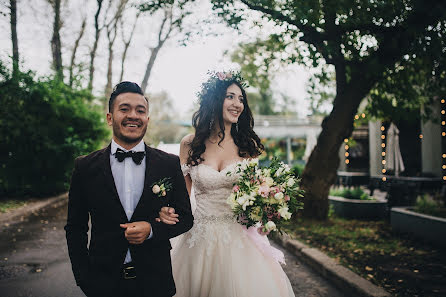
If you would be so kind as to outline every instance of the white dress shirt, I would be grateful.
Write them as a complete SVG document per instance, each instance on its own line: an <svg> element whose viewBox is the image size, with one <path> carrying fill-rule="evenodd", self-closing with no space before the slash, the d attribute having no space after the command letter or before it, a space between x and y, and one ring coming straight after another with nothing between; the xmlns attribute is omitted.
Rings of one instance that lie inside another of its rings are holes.
<svg viewBox="0 0 446 297"><path fill-rule="evenodd" d="M119 198L127 216L128 220L130 220L142 194L144 186L146 163L146 157L145 155L140 165L135 164L132 158L126 158L121 162L118 161L114 155L119 148L126 152L129 150L123 148L112 139L111 145L110 164L112 173ZM143 140L130 150L137 152L145 151L145 146ZM124 263L132 262L130 251L128 249ZM152 238L152 229L148 239Z"/></svg>

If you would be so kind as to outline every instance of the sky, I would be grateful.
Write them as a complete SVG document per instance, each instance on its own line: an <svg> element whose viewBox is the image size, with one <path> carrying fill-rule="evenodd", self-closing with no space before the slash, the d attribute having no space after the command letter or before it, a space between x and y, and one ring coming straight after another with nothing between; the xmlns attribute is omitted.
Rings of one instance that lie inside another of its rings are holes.
<svg viewBox="0 0 446 297"><path fill-rule="evenodd" d="M204 36L197 38L186 46L180 46L178 42L174 40L167 42L160 52L153 69L146 92L152 93L167 92L171 98L176 111L185 119L189 118L201 83L206 79L207 70L221 70L238 69L237 65L232 63L224 53L225 51L235 49L239 42L252 40L261 33L265 35L265 28L262 33L251 29L242 35L222 24L216 24L206 29L211 32L218 33L218 36ZM52 13L51 8L45 0L18 0L18 29L19 49L24 69L29 69L36 71L38 75L45 75L50 74L51 54L50 42L52 31ZM63 25L61 35L63 50L63 62L67 66L71 53L71 49L80 27L82 17L87 15L87 30L79 49L78 60L88 63L88 51L93 41L93 17L96 7L96 1L88 0L71 0L65 2L62 11ZM149 46L153 44L154 30L158 24L154 19L147 16L140 19L127 57L124 79L141 83L149 57ZM273 92L277 94L282 93L295 99L297 103L296 110L301 118L308 113L309 102L306 98L305 86L310 75L310 71L294 63L276 75L272 83ZM99 94L103 91L106 81L106 68L107 50L105 38L103 34L99 47L96 63L97 70L94 85L95 91ZM6 61L11 53L9 14L0 18L0 59ZM195 10L195 18L201 18L212 14L211 8L207 0L201 0ZM118 82L120 70L120 59L122 44L118 37L116 44L116 56L114 64L114 85ZM8 13L7 0L0 0L0 6L1 12ZM124 19L128 28L133 23L132 14Z"/></svg>

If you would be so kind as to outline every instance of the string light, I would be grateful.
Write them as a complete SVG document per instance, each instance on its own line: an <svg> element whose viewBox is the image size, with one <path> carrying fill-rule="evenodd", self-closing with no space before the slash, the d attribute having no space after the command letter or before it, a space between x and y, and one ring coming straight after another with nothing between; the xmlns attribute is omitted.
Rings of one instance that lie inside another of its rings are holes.
<svg viewBox="0 0 446 297"><path fill-rule="evenodd" d="M423 139L423 135L421 133L419 136L420 139Z"/></svg>
<svg viewBox="0 0 446 297"><path fill-rule="evenodd" d="M382 158L382 167L381 171L383 175L384 174L386 173L385 165L386 163L385 156L386 156L385 149L386 146L385 141L386 137L385 132L385 127L382 123L381 128L381 144L382 150L381 154ZM386 180L386 176L382 177L382 181L385 182Z"/></svg>
<svg viewBox="0 0 446 297"><path fill-rule="evenodd" d="M365 113L363 113L361 114L362 118L365 118L366 114L365 116Z"/></svg>
<svg viewBox="0 0 446 297"><path fill-rule="evenodd" d="M348 147L350 146L346 145L344 146L345 150L348 150L350 148Z"/></svg>
<svg viewBox="0 0 446 297"><path fill-rule="evenodd" d="M440 114L441 125L440 127L442 131L441 134L442 138L446 136L446 134L445 128L446 122L444 118L445 112L445 107L444 105L446 101L444 98L440 100L440 101L442 105L441 108L441 116ZM442 153L443 165L442 164L443 176L443 180L446 181L446 163L445 165L446 159L446 153ZM442 150L444 150L444 141L442 141L443 145L442 146Z"/></svg>
<svg viewBox="0 0 446 297"><path fill-rule="evenodd" d="M349 164L350 160L349 162L349 159L346 159L345 162L347 164Z"/></svg>
<svg viewBox="0 0 446 297"><path fill-rule="evenodd" d="M349 155L349 153L347 151L345 154L345 157L348 157Z"/></svg>

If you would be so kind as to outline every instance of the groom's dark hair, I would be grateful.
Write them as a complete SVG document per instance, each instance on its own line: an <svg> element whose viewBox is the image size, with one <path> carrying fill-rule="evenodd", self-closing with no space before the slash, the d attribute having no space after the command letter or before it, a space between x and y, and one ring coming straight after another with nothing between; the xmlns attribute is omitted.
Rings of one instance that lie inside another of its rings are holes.
<svg viewBox="0 0 446 297"><path fill-rule="evenodd" d="M123 93L134 93L143 95L148 104L148 99L145 97L143 92L139 85L137 83L126 81L124 81L119 83L114 87L113 91L110 96L109 103L109 112L112 112L114 102L117 96Z"/></svg>

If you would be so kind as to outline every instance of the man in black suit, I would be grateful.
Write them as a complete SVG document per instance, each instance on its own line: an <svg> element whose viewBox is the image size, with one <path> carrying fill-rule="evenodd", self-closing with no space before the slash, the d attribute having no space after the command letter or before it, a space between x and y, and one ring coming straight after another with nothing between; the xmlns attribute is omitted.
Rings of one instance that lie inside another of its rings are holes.
<svg viewBox="0 0 446 297"><path fill-rule="evenodd" d="M107 122L113 129L113 139L108 147L76 159L69 194L67 223L65 227L69 253L76 282L87 296L114 297L173 296L176 292L171 270L170 249L169 239L187 231L193 226L193 219L189 199L178 157L149 147L142 140L147 128L149 103L138 84L127 82L120 82L115 88L110 98ZM168 205L176 210L179 221L173 225L162 224L156 220L161 207ZM91 221L91 239L87 248L89 217Z"/></svg>

